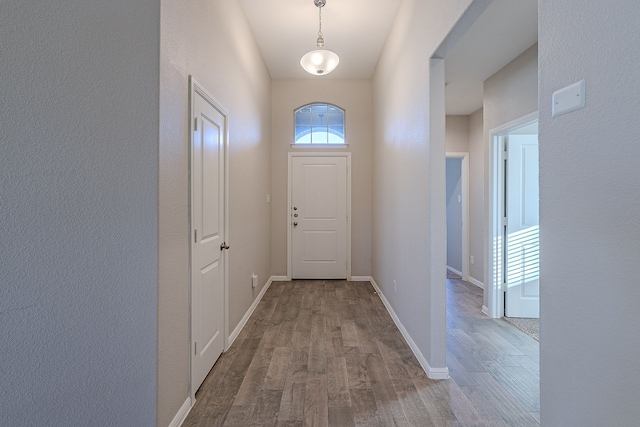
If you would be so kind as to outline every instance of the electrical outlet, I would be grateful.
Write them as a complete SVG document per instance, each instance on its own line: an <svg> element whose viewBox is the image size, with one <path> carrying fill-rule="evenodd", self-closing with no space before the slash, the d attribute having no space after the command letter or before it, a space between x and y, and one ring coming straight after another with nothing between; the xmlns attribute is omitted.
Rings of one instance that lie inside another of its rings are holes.
<svg viewBox="0 0 640 427"><path fill-rule="evenodd" d="M397 293L397 283L395 279L393 282L394 290L394 294Z"/></svg>
<svg viewBox="0 0 640 427"><path fill-rule="evenodd" d="M255 288L257 286L258 282L258 275L256 274L252 274L252 287Z"/></svg>

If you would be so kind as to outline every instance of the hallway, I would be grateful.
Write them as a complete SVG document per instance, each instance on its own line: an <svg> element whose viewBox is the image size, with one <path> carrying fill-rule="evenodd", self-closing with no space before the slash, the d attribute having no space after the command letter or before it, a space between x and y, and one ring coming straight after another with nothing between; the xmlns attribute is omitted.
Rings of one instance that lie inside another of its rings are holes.
<svg viewBox="0 0 640 427"><path fill-rule="evenodd" d="M537 343L505 322L489 319L480 312L481 290L458 280L448 280L448 362L452 379L448 381L436 381L428 379L370 284L365 282L321 281L274 282L241 333L228 351L222 355L196 395L197 401L183 426L392 426L535 426L539 405L537 378Z"/></svg>
<svg viewBox="0 0 640 427"><path fill-rule="evenodd" d="M538 342L502 319L491 319L481 312L483 295L481 289L472 284L456 279L447 279L447 363L452 381L450 381L451 398L450 403L461 425L473 425L474 420L483 420L481 425L494 426L526 426L539 424L540 411L539 370L539 346ZM463 402L471 404L470 411L456 411L456 400L452 397L458 393L464 395Z"/></svg>

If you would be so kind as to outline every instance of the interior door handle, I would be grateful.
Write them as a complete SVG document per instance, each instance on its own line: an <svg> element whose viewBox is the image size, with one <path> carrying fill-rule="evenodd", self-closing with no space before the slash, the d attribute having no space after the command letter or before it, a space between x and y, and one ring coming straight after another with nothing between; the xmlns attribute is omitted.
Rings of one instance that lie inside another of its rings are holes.
<svg viewBox="0 0 640 427"><path fill-rule="evenodd" d="M231 247L225 243L227 242L222 242L220 246L220 250L230 249L229 248Z"/></svg>
<svg viewBox="0 0 640 427"><path fill-rule="evenodd" d="M294 222L293 225L294 227L298 225L298 222Z"/></svg>

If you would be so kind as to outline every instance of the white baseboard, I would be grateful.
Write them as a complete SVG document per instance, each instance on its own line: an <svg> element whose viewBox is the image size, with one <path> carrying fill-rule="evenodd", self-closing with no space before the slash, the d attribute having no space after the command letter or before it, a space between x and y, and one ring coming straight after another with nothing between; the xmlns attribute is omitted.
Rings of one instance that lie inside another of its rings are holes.
<svg viewBox="0 0 640 427"><path fill-rule="evenodd" d="M489 309L484 304L482 307L482 313L483 313L488 316L491 317L491 315L489 313Z"/></svg>
<svg viewBox="0 0 640 427"><path fill-rule="evenodd" d="M378 294L397 327L419 362L428 377L432 379L449 379L449 372L448 368L432 368L427 361L398 317L390 304L373 278L369 280Z"/></svg>
<svg viewBox="0 0 640 427"><path fill-rule="evenodd" d="M447 265L447 270L448 270L457 275L461 277L463 276L462 272L459 271Z"/></svg>
<svg viewBox="0 0 640 427"><path fill-rule="evenodd" d="M372 281L372 277L370 276L352 276L351 279L351 281L361 281L370 282Z"/></svg>
<svg viewBox="0 0 640 427"><path fill-rule="evenodd" d="M169 425L169 427L180 427L186 418L190 411L193 405L192 406L191 398L187 398L173 419Z"/></svg>
<svg viewBox="0 0 640 427"><path fill-rule="evenodd" d="M272 283L272 282L277 281L273 278L281 276L271 276L256 298L237 326L234 330L229 336L227 349L231 346L246 324L264 295Z"/></svg>
<svg viewBox="0 0 640 427"><path fill-rule="evenodd" d="M468 281L473 284L482 289L484 289L484 283L470 276Z"/></svg>
<svg viewBox="0 0 640 427"><path fill-rule="evenodd" d="M426 371L429 378L437 380L445 380L450 378L449 371L448 367L442 368L435 368L429 367L429 371Z"/></svg>
<svg viewBox="0 0 640 427"><path fill-rule="evenodd" d="M286 276L271 276L271 282L284 281L289 281L288 277Z"/></svg>
<svg viewBox="0 0 640 427"><path fill-rule="evenodd" d="M463 273L447 265L447 270L463 278L463 280L467 281L473 284L482 289L484 289L484 284L480 281L470 276L466 279L464 278Z"/></svg>

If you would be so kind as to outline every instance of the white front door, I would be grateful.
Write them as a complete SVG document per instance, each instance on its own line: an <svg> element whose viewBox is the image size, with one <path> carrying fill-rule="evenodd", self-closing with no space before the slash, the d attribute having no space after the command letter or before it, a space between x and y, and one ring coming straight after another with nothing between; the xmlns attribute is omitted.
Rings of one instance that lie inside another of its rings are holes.
<svg viewBox="0 0 640 427"><path fill-rule="evenodd" d="M292 192L291 196L290 213L292 267L291 271L293 279L344 279L348 277L347 253L348 206L347 174L348 160L347 156L326 157L304 156L292 157L291 171L292 175L290 180Z"/></svg>
<svg viewBox="0 0 640 427"><path fill-rule="evenodd" d="M506 293L505 316L512 317L539 318L539 230L538 135L519 135L509 134L506 138L507 156L506 203L507 217L505 263L506 281Z"/></svg>
<svg viewBox="0 0 640 427"><path fill-rule="evenodd" d="M224 333L225 314L224 309L225 276L224 272L225 206L225 143L226 131L225 115L192 79L192 105L191 124L192 128L191 153L191 275L191 390L194 395L224 349L225 342Z"/></svg>

